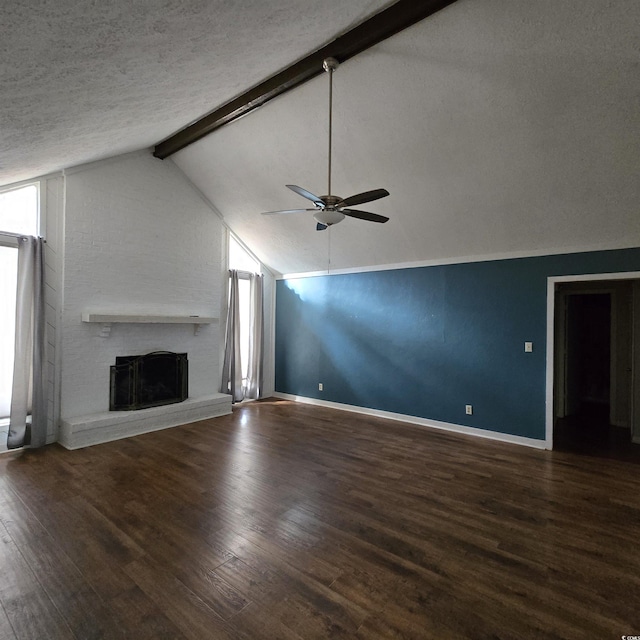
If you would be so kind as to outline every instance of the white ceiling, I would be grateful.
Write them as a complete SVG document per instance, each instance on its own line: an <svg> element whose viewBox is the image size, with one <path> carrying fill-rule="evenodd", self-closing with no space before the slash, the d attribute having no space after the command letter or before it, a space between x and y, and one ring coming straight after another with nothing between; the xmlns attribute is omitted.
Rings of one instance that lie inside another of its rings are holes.
<svg viewBox="0 0 640 640"><path fill-rule="evenodd" d="M165 0L156 3L148 0L13 0L2 4L0 23L0 186L95 160L151 146L341 34L393 2L390 0L325 0L316 3L309 0Z"/></svg>
<svg viewBox="0 0 640 640"><path fill-rule="evenodd" d="M459 0L446 9L341 65L334 77L334 191L343 196L378 187L388 188L392 196L360 207L391 217L386 225L347 219L327 232L317 232L310 213L265 218L260 211L307 206L307 202L283 186L293 182L321 195L326 192L327 76L320 77L280 97L177 154L173 159L217 208L228 223L267 265L284 274L331 268L349 268L495 254L640 245L640 4L635 0ZM150 146L329 41L393 2L378 0L325 0L321 3L299 0L167 0L163 1L20 0L3 7L0 35L2 58L0 65L0 185Z"/></svg>

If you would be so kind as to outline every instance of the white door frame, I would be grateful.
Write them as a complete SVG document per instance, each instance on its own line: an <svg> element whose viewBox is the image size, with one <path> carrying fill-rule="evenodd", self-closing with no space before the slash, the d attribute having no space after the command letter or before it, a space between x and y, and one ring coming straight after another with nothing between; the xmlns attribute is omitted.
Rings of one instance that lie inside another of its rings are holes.
<svg viewBox="0 0 640 640"><path fill-rule="evenodd" d="M546 359L546 416L545 449L553 449L554 403L554 379L555 369L554 365L555 343L555 297L556 284L585 281L614 280L634 280L640 278L640 272L619 272L615 273L586 274L562 276L552 276L547 278L547 336Z"/></svg>

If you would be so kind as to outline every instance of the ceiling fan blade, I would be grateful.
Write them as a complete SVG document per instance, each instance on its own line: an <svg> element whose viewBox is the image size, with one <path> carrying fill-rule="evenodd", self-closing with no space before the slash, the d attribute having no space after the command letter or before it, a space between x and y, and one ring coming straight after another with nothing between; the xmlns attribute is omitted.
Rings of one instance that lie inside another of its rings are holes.
<svg viewBox="0 0 640 640"><path fill-rule="evenodd" d="M322 231L327 229L329 227L326 225L318 222L316 226L316 231Z"/></svg>
<svg viewBox="0 0 640 640"><path fill-rule="evenodd" d="M390 195L386 189L377 189L353 195L344 199L336 204L338 208L351 206L365 203L379 199Z"/></svg>
<svg viewBox="0 0 640 640"><path fill-rule="evenodd" d="M341 211L344 215L368 221L383 223L387 222L389 218L381 215L369 212L357 210L349 209L341 209Z"/></svg>
<svg viewBox="0 0 640 640"><path fill-rule="evenodd" d="M303 197L304 197L320 206L324 206L324 203L321 198L302 188L296 185L286 185L287 187Z"/></svg>
<svg viewBox="0 0 640 640"><path fill-rule="evenodd" d="M315 212L319 209L294 209L292 210L280 210L276 211L262 212L262 215L267 215L288 214L296 213Z"/></svg>

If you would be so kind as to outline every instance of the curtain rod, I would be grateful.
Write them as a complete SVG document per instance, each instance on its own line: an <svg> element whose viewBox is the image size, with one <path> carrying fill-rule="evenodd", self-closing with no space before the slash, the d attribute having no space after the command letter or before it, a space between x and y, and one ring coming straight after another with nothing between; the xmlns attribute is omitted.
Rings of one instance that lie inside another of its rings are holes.
<svg viewBox="0 0 640 640"><path fill-rule="evenodd" d="M0 239L8 240L12 240L16 241L23 237L27 237L31 234L17 234L6 232L1 232L0 230ZM46 239L42 238L44 243L47 243ZM35 236L38 237L40 236Z"/></svg>

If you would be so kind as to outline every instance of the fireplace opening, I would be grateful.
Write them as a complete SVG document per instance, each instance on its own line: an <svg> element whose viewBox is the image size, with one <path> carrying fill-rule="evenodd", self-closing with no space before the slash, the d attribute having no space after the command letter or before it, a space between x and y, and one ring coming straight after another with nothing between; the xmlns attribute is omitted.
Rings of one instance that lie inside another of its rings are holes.
<svg viewBox="0 0 640 640"><path fill-rule="evenodd" d="M188 362L186 353L176 353L165 351L159 351L143 355L116 357L116 364L110 367L110 411L135 410L181 402L188 398Z"/></svg>

